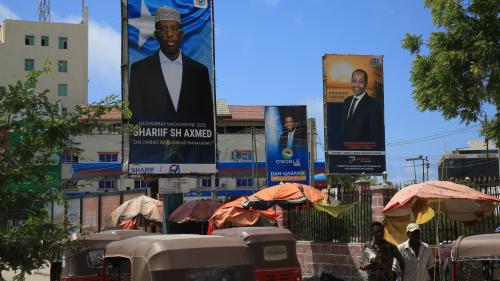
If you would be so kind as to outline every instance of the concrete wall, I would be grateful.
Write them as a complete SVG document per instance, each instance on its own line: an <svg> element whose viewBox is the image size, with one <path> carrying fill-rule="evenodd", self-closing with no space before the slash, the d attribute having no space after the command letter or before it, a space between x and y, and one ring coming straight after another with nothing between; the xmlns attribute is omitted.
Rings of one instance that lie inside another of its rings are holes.
<svg viewBox="0 0 500 281"><path fill-rule="evenodd" d="M364 272L359 270L359 266L362 248L362 243L356 243L343 244L333 243L319 243L307 241L297 241L297 254L302 270L303 277L319 277L323 273L328 273L346 280L364 280Z"/></svg>

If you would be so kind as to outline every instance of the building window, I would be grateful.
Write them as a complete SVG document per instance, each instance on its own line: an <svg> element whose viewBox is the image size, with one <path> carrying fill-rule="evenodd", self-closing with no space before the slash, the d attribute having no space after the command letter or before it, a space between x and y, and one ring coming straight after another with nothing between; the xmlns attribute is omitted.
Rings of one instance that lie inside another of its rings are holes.
<svg viewBox="0 0 500 281"><path fill-rule="evenodd" d="M135 180L134 183L134 188L136 189L147 188L148 186L146 181L140 180Z"/></svg>
<svg viewBox="0 0 500 281"><path fill-rule="evenodd" d="M253 150L236 150L232 152L232 157L234 161L249 162L254 160L254 155Z"/></svg>
<svg viewBox="0 0 500 281"><path fill-rule="evenodd" d="M41 39L41 46L49 46L49 37L47 36L42 36Z"/></svg>
<svg viewBox="0 0 500 281"><path fill-rule="evenodd" d="M58 72L61 72L66 73L67 71L67 66L68 68L67 64L68 64L67 60L59 60L58 63Z"/></svg>
<svg viewBox="0 0 500 281"><path fill-rule="evenodd" d="M34 45L34 40L35 40L33 35L25 35L25 45Z"/></svg>
<svg viewBox="0 0 500 281"><path fill-rule="evenodd" d="M116 182L113 180L100 180L99 183L99 189L112 189L116 188Z"/></svg>
<svg viewBox="0 0 500 281"><path fill-rule="evenodd" d="M65 163L78 163L78 155L62 154L62 162Z"/></svg>
<svg viewBox="0 0 500 281"><path fill-rule="evenodd" d="M201 186L204 187L211 187L211 178L202 178L201 181Z"/></svg>
<svg viewBox="0 0 500 281"><path fill-rule="evenodd" d="M253 179L249 178L240 178L236 180L236 183L237 187L252 187L253 185Z"/></svg>
<svg viewBox="0 0 500 281"><path fill-rule="evenodd" d="M68 87L67 84L58 84L58 96L67 96Z"/></svg>
<svg viewBox="0 0 500 281"><path fill-rule="evenodd" d="M118 160L118 153L99 153L99 162L117 162Z"/></svg>
<svg viewBox="0 0 500 281"><path fill-rule="evenodd" d="M59 37L59 49L68 49L68 38L66 37Z"/></svg>
<svg viewBox="0 0 500 281"><path fill-rule="evenodd" d="M25 71L33 71L34 69L34 63L35 65L34 59L25 59L24 66Z"/></svg>

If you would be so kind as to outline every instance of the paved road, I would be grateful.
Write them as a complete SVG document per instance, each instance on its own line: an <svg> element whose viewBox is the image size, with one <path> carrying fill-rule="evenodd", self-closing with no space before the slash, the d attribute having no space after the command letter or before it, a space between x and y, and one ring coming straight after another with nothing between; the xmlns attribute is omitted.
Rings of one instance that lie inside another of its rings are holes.
<svg viewBox="0 0 500 281"><path fill-rule="evenodd" d="M36 270L32 272L34 274L30 275L26 275L26 281L49 281L50 279L50 272L48 268L44 268L42 269ZM15 276L15 272L13 271L3 271L2 274L3 278L7 281L12 281L14 276Z"/></svg>

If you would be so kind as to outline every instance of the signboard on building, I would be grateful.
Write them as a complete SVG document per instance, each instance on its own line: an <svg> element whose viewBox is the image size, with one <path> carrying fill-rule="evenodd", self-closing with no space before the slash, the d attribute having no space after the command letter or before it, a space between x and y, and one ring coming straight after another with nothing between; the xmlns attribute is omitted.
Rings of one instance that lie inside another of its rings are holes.
<svg viewBox="0 0 500 281"><path fill-rule="evenodd" d="M124 92L132 112L131 123L139 128L130 134L129 145L129 173L136 174L211 174L216 172L214 96L213 79L213 53L212 0L161 0L157 1L127 0L127 32L123 37L128 49L128 79L124 84L129 87Z"/></svg>
<svg viewBox="0 0 500 281"><path fill-rule="evenodd" d="M324 106L325 120L325 149L328 174L379 174L386 170L385 146L384 111L383 57L372 55L332 55L323 55Z"/></svg>
<svg viewBox="0 0 500 281"><path fill-rule="evenodd" d="M307 121L306 106L265 106L266 153L267 161L267 178L268 186L278 185L281 182L293 182L309 184L309 170L307 134Z"/></svg>

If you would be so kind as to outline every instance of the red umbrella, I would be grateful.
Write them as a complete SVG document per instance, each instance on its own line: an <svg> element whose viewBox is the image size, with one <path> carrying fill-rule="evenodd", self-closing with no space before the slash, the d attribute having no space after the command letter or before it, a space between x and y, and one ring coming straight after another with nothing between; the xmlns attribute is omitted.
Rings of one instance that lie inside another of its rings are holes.
<svg viewBox="0 0 500 281"><path fill-rule="evenodd" d="M212 200L196 200L194 201L187 202L181 205L169 216L167 220L171 222L183 223L189 221L207 221L214 213L216 209L220 207L223 204Z"/></svg>

